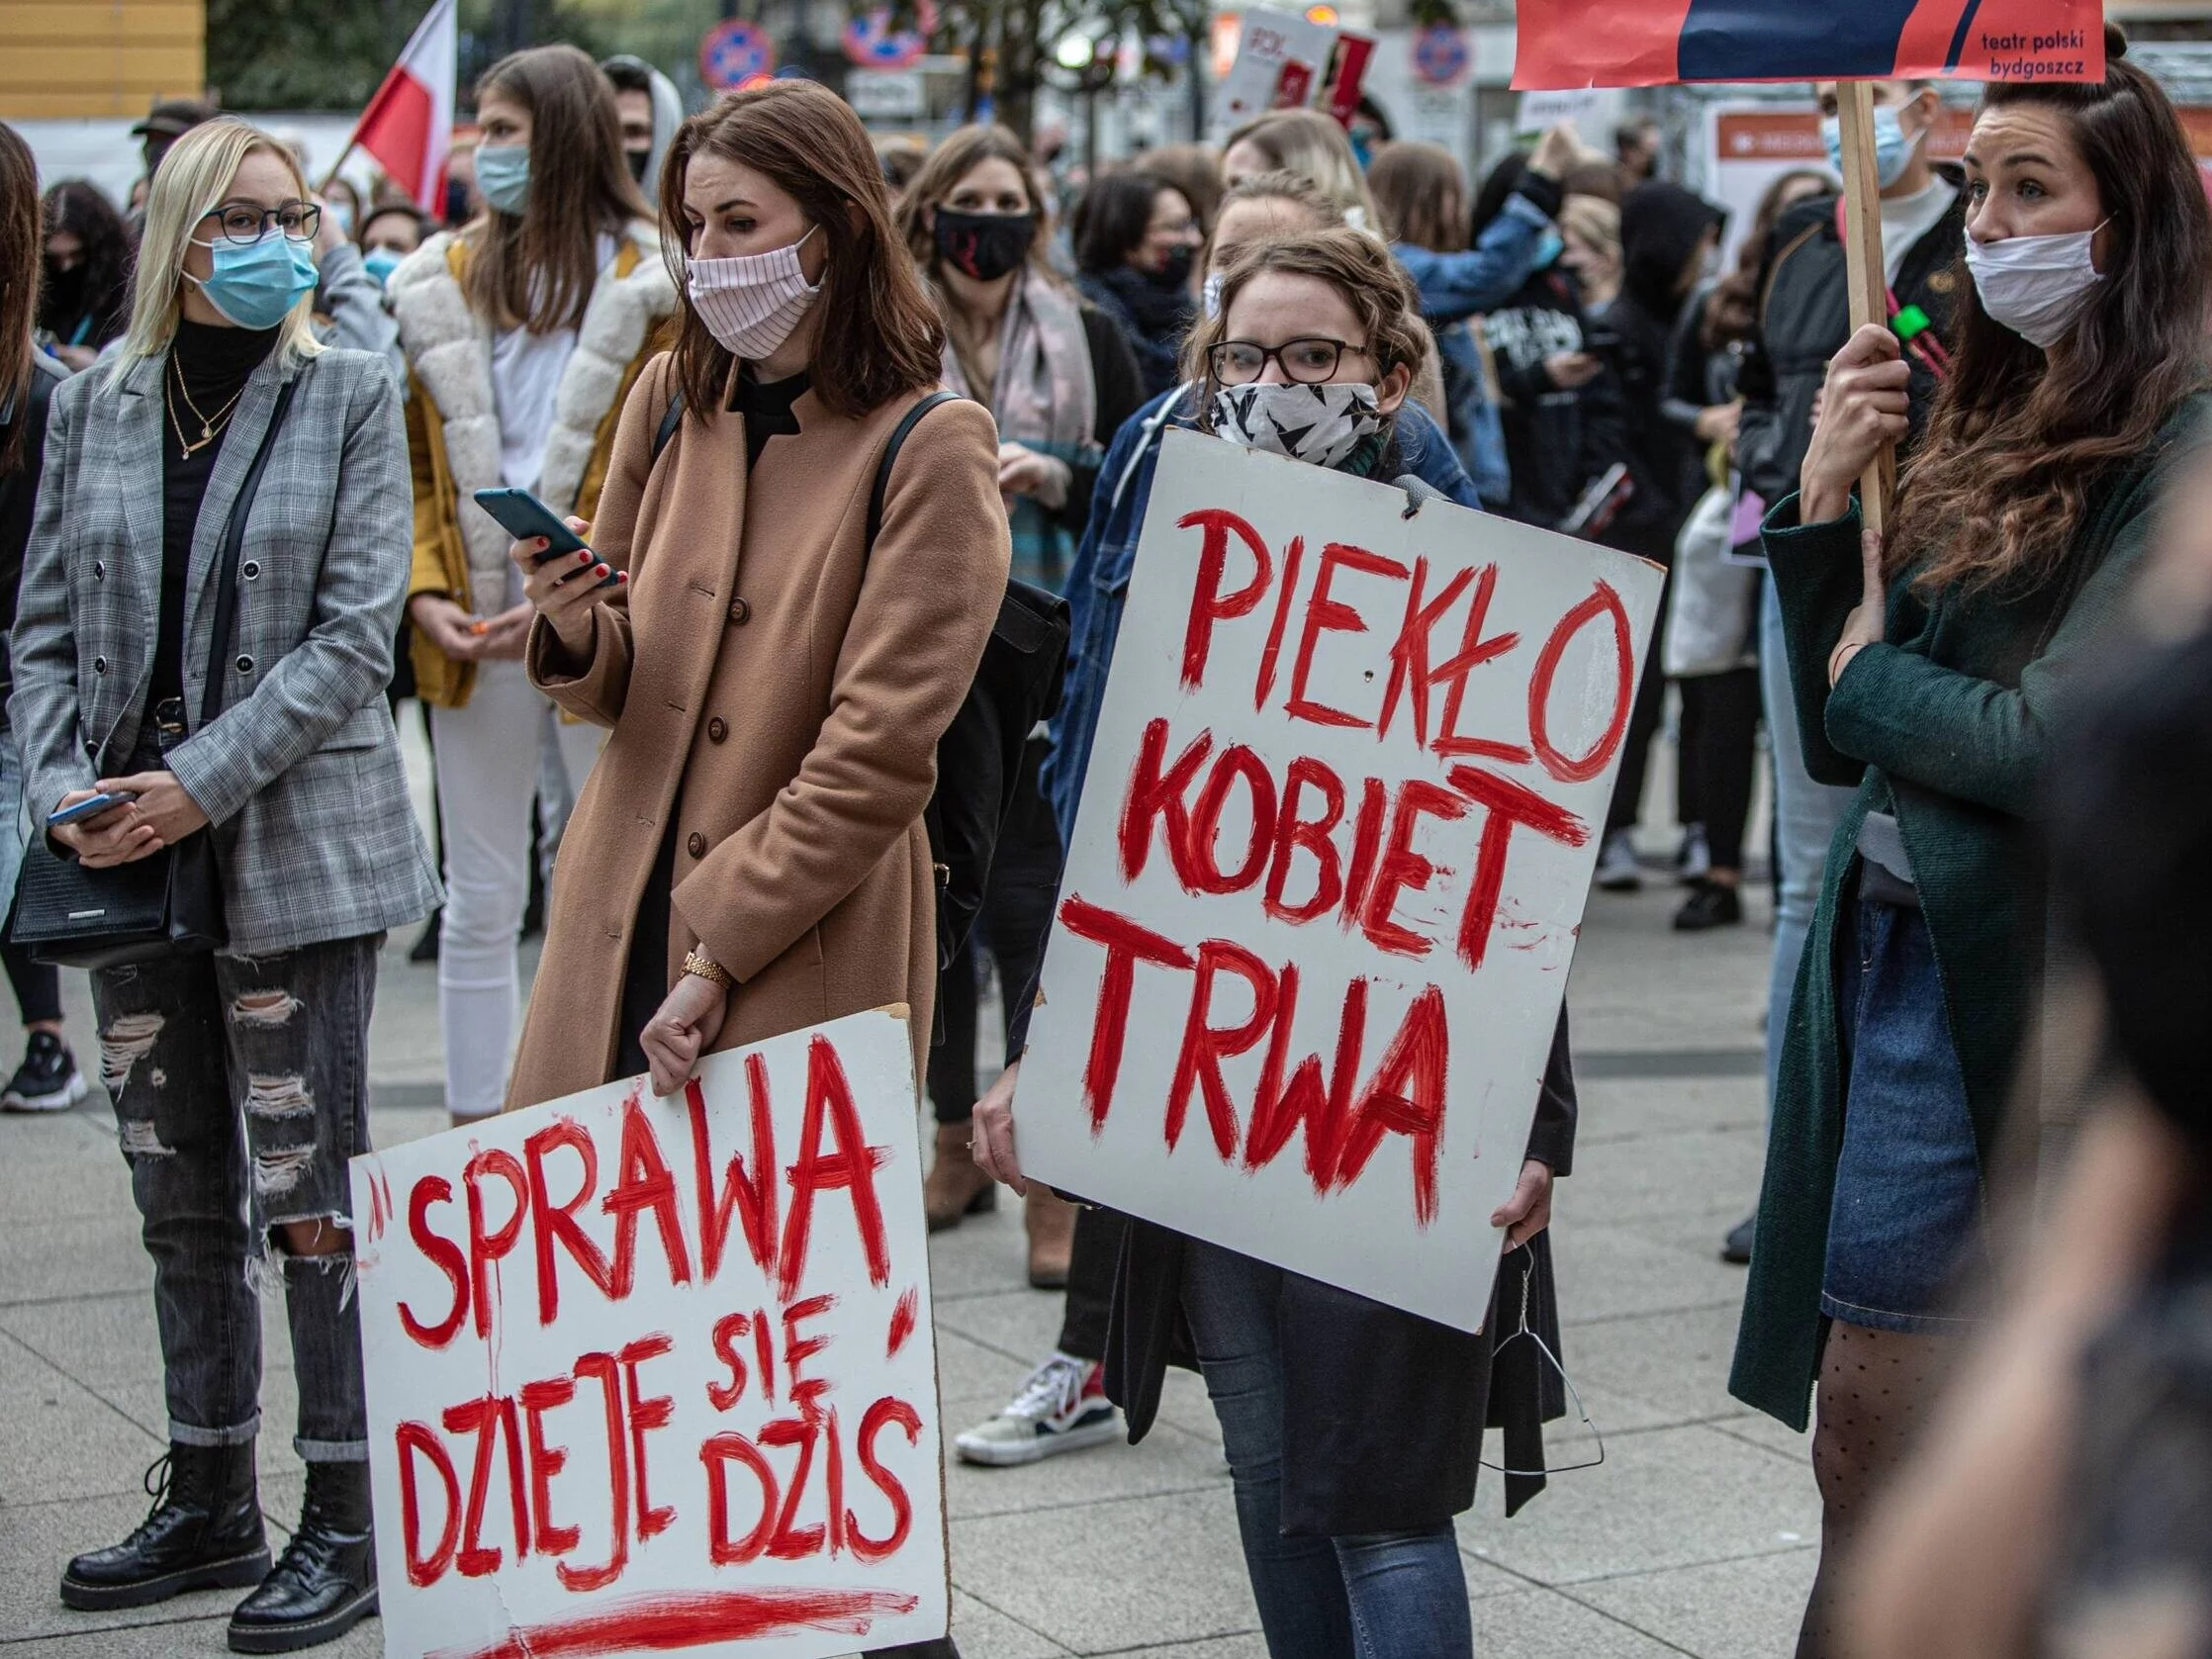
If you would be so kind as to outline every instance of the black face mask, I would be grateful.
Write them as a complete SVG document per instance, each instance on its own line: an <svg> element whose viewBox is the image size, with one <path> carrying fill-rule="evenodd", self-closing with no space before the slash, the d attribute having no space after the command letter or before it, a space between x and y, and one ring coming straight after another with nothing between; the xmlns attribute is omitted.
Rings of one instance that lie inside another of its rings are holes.
<svg viewBox="0 0 2212 1659"><path fill-rule="evenodd" d="M935 213L934 241L941 258L976 281L993 281L1017 269L1027 259L1035 239L1037 224L1036 214L988 214L962 212L939 206Z"/></svg>
<svg viewBox="0 0 2212 1659"><path fill-rule="evenodd" d="M1195 251L1184 244L1173 249L1168 253L1165 263L1159 271L1151 274L1155 284L1168 291L1179 292L1188 287Z"/></svg>
<svg viewBox="0 0 2212 1659"><path fill-rule="evenodd" d="M44 267L43 309L53 315L73 318L79 311L87 284L88 270L82 262L64 272L48 260Z"/></svg>
<svg viewBox="0 0 2212 1659"><path fill-rule="evenodd" d="M625 158L633 179L642 186L646 183L647 171L651 156L651 150L649 146L642 149L625 149Z"/></svg>

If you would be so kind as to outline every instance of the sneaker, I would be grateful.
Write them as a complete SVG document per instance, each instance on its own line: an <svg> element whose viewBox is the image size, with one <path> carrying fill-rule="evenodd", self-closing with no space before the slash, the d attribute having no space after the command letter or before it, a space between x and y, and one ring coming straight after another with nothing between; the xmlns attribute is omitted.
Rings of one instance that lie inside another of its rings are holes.
<svg viewBox="0 0 2212 1659"><path fill-rule="evenodd" d="M1684 836L1675 862L1678 879L1684 884L1693 885L1705 879L1710 873L1711 861L1708 838L1703 825L1694 823L1685 827Z"/></svg>
<svg viewBox="0 0 2212 1659"><path fill-rule="evenodd" d="M1102 1365L1056 1352L1031 1373L1010 1405L983 1425L956 1435L956 1448L963 1461L993 1466L1017 1465L1117 1438L1122 1433L1118 1411L1104 1395Z"/></svg>
<svg viewBox="0 0 2212 1659"><path fill-rule="evenodd" d="M1740 924L1743 919L1741 899L1736 886L1707 881L1696 886L1673 919L1674 931L1694 932Z"/></svg>
<svg viewBox="0 0 2212 1659"><path fill-rule="evenodd" d="M1601 889L1618 892L1636 891L1640 886L1640 871L1630 832L1624 828L1607 832L1603 841L1594 878L1595 884Z"/></svg>
<svg viewBox="0 0 2212 1659"><path fill-rule="evenodd" d="M26 1057L0 1096L0 1110L24 1113L66 1111L85 1098L89 1087L68 1047L53 1032L34 1031L30 1035Z"/></svg>

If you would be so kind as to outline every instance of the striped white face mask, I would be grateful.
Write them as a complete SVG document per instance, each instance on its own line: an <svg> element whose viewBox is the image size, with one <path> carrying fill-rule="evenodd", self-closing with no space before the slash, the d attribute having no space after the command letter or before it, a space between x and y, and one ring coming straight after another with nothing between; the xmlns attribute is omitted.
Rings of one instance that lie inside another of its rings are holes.
<svg viewBox="0 0 2212 1659"><path fill-rule="evenodd" d="M791 244L760 254L691 261L688 285L692 306L713 336L738 359L756 362L774 353L791 334L821 290L806 282L797 253L818 226Z"/></svg>

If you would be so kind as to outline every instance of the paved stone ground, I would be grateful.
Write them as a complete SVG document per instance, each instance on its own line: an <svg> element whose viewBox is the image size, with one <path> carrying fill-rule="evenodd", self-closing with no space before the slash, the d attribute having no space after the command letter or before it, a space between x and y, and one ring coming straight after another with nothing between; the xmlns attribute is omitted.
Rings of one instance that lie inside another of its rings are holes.
<svg viewBox="0 0 2212 1659"><path fill-rule="evenodd" d="M1568 1367L1604 1436L1604 1465L1568 1473L1510 1524L1490 1479L1460 1527L1482 1659L1640 1659L1672 1653L1725 1659L1787 1654L1810 1578L1818 1513L1803 1441L1730 1401L1723 1386L1742 1282L1714 1248L1754 1192L1760 1156L1759 1022L1767 941L1763 892L1745 929L1686 939L1667 931L1675 892L1653 886L1634 898L1595 894L1570 994L1584 1090L1577 1174L1560 1186L1556 1222ZM227 1593L103 1616L64 1611L53 1587L66 1554L122 1536L144 1511L140 1472L162 1449L164 1411L145 1261L103 1100L50 1118L0 1118L0 1659L133 1659L222 1653ZM1140 1448L1100 1447L1024 1470L950 1469L956 1633L969 1659L1108 1654L1251 1659L1265 1654L1237 1549L1231 1495L1210 1411L1195 1378L1172 1378L1158 1429ZM956 1429L994 1411L1058 1332L1059 1300L1024 1288L1016 1205L937 1240L933 1259L946 1423ZM399 939L388 954L375 1035L376 1134L388 1144L441 1128L433 972L406 965ZM277 1524L297 1512L301 1470L288 1442L294 1385L281 1317L268 1330L263 1496ZM325 1653L360 1657L382 1652L373 1621ZM1594 1453L1595 1441L1553 1435L1554 1463ZM80 981L68 987L79 1037L90 1030Z"/></svg>

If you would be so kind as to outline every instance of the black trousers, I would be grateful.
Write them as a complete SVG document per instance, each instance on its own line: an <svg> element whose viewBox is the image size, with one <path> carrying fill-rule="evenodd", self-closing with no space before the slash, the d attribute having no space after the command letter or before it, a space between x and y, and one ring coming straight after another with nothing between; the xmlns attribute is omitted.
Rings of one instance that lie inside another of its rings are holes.
<svg viewBox="0 0 2212 1659"><path fill-rule="evenodd" d="M1039 786L1038 776L1047 745L1034 737L1026 747L1015 806L996 843L984 903L968 945L939 976L938 1003L944 1034L930 1058L926 1082L938 1123L958 1123L969 1118L978 1094L975 1063L979 997L977 944L996 967L1002 1000L1002 1022L1010 1027L1021 990L1034 982L1050 926L1061 860L1057 824Z"/></svg>
<svg viewBox="0 0 2212 1659"><path fill-rule="evenodd" d="M1760 672L1754 666L1678 681L1682 697L1680 760L1682 820L1705 825L1713 868L1740 871L1756 764L1756 735L1761 713Z"/></svg>

